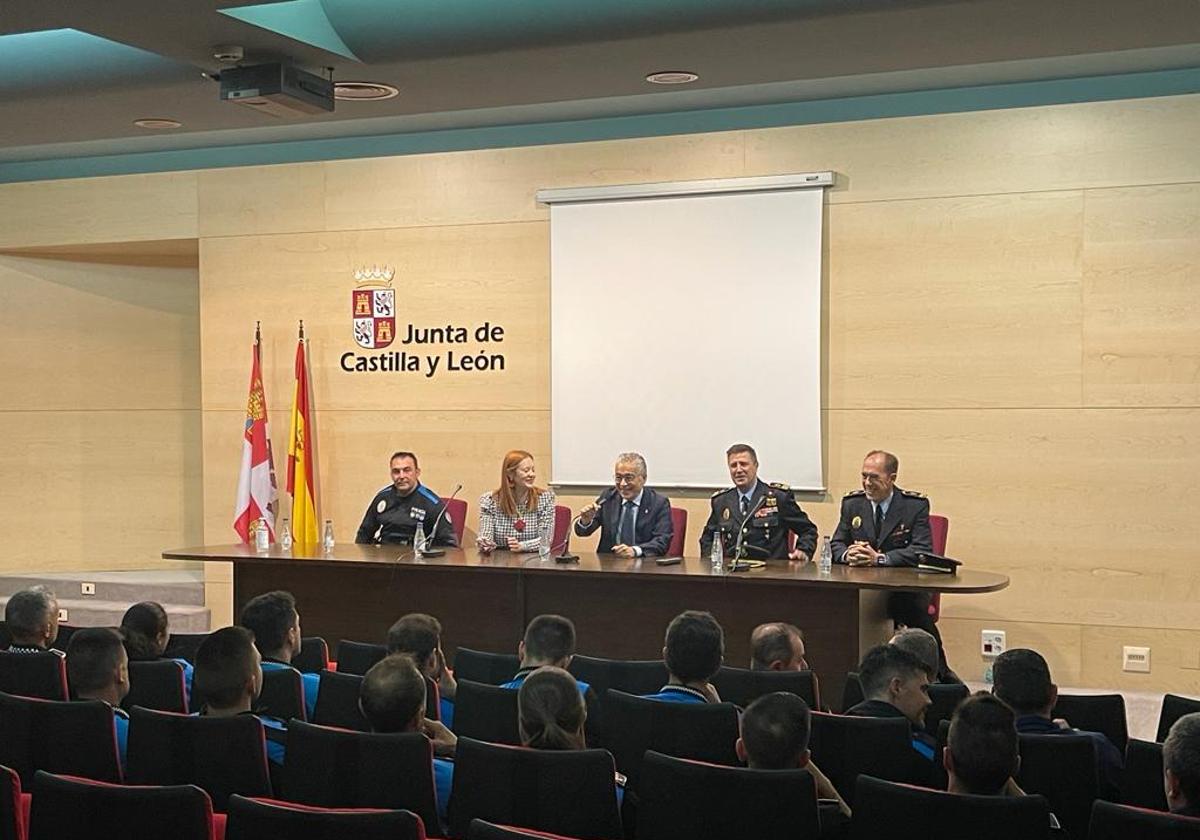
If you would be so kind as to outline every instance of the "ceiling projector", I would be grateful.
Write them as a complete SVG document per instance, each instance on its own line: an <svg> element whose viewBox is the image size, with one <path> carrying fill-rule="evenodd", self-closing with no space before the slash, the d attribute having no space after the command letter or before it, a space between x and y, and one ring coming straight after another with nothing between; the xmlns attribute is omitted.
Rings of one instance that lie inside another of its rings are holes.
<svg viewBox="0 0 1200 840"><path fill-rule="evenodd" d="M220 98L280 118L303 116L332 112L334 108L334 86L332 80L308 72L286 63L271 63L227 68L220 71Z"/></svg>

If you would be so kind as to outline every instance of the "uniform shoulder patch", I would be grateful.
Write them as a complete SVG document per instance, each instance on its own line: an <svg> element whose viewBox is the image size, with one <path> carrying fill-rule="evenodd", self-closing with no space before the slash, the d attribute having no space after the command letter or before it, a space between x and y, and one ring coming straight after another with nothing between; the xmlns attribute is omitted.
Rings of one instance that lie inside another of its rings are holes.
<svg viewBox="0 0 1200 840"><path fill-rule="evenodd" d="M418 485L418 492L428 500L435 504L441 504L441 499L436 494L424 485Z"/></svg>
<svg viewBox="0 0 1200 840"><path fill-rule="evenodd" d="M736 489L736 488L731 487L718 490L711 494L710 498L715 499L720 496L724 494L732 491Z"/></svg>
<svg viewBox="0 0 1200 840"><path fill-rule="evenodd" d="M768 484L772 488L783 491L790 492L791 490L791 486L784 483L778 482L772 482Z"/></svg>
<svg viewBox="0 0 1200 840"><path fill-rule="evenodd" d="M846 493L842 498L850 498L854 497L865 496L865 491L860 488Z"/></svg>
<svg viewBox="0 0 1200 840"><path fill-rule="evenodd" d="M918 498L922 499L926 498L925 495L917 491L903 489L900 491L903 496L914 498Z"/></svg>

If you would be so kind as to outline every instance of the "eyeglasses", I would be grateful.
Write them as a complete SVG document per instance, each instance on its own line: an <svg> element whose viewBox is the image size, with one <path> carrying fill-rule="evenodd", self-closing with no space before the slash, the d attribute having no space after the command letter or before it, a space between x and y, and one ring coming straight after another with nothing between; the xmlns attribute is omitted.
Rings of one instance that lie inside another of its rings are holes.
<svg viewBox="0 0 1200 840"><path fill-rule="evenodd" d="M613 477L616 484L633 484L641 477L636 474L618 474Z"/></svg>

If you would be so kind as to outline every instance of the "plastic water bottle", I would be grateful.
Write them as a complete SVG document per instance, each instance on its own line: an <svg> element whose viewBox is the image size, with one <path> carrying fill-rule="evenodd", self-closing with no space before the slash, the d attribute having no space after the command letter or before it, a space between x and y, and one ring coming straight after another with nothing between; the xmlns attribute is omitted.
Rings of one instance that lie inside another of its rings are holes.
<svg viewBox="0 0 1200 840"><path fill-rule="evenodd" d="M538 551L540 561L545 561L550 559L551 554L550 537L544 531L539 539Z"/></svg>
<svg viewBox="0 0 1200 840"><path fill-rule="evenodd" d="M724 554L722 533L719 530L714 536L712 544L710 559L712 572L717 573L724 573Z"/></svg>
<svg viewBox="0 0 1200 840"><path fill-rule="evenodd" d="M279 544L281 549L285 551L290 551L293 544L293 537L290 529L289 520L284 518L278 533Z"/></svg>
<svg viewBox="0 0 1200 840"><path fill-rule="evenodd" d="M332 551L335 546L335 541L332 520L326 520L324 525L323 540L322 544L325 551L328 552Z"/></svg>
<svg viewBox="0 0 1200 840"><path fill-rule="evenodd" d="M425 532L422 527L418 526L414 532L413 545L415 554L419 556L425 552L427 543Z"/></svg>
<svg viewBox="0 0 1200 840"><path fill-rule="evenodd" d="M269 550L270 546L270 531L267 522L263 517L255 521L254 538L256 551L261 552L265 552Z"/></svg>
<svg viewBox="0 0 1200 840"><path fill-rule="evenodd" d="M832 549L829 535L822 538L822 544L820 549L818 569L820 575L830 575L832 571Z"/></svg>

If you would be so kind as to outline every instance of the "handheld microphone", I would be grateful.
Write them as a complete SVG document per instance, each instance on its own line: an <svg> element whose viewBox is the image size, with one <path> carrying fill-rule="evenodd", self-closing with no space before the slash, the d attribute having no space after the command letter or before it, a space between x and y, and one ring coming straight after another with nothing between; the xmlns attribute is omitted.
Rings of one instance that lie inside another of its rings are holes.
<svg viewBox="0 0 1200 840"><path fill-rule="evenodd" d="M738 527L738 533L734 553L731 564L730 571L740 571L739 562L742 558L744 547L745 526L748 521L759 509L764 504L767 497L765 492L758 501L744 517Z"/></svg>
<svg viewBox="0 0 1200 840"><path fill-rule="evenodd" d="M443 503L442 509L434 521L430 534L427 538L427 544L432 542L436 537L437 528L443 516L447 515L448 507L448 502L454 499L457 494L463 488L461 483L456 486L450 497L446 499ZM423 556L441 556L445 554L445 550L438 548L429 548L419 552ZM417 526L423 529L423 524Z"/></svg>
<svg viewBox="0 0 1200 840"><path fill-rule="evenodd" d="M554 557L555 562L562 563L578 562L579 556L568 552L571 531L582 515L582 511L573 517L571 524L567 527L567 534L560 546L561 552ZM593 504L598 510L601 506L616 495L617 491L615 487L609 486L597 498ZM557 546L551 546L552 553Z"/></svg>

